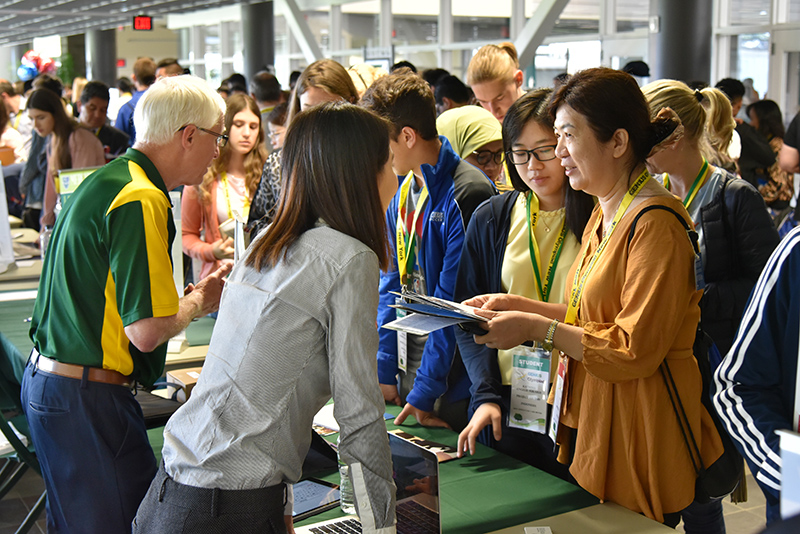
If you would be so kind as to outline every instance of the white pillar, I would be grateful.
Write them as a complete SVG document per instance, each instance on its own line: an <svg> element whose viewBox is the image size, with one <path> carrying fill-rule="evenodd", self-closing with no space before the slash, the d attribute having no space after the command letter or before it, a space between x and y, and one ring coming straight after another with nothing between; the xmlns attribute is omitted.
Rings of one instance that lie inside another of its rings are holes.
<svg viewBox="0 0 800 534"><path fill-rule="evenodd" d="M392 44L393 18L392 13L392 0L380 0L379 25L379 47L386 48L390 48Z"/></svg>
<svg viewBox="0 0 800 534"><path fill-rule="evenodd" d="M341 63L343 58L342 58L336 53L343 48L342 29L342 14L341 5L330 5L329 22L330 53L333 59Z"/></svg>
<svg viewBox="0 0 800 534"><path fill-rule="evenodd" d="M452 0L439 0L440 4L438 23L438 40L439 47L437 55L438 63L439 67L449 71L452 70L453 60L452 62L453 52L450 50L443 50L441 46L453 43L454 26L452 12Z"/></svg>

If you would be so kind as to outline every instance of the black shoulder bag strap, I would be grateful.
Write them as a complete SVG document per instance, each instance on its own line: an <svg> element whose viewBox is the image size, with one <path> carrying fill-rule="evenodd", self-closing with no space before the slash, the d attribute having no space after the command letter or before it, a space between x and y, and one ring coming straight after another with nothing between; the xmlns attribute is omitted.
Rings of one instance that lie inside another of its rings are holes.
<svg viewBox="0 0 800 534"><path fill-rule="evenodd" d="M687 417L671 372L665 359L659 368L670 398L671 403L679 423L684 441L687 447L694 468L698 476L706 470L701 454ZM634 236L636 225L641 216L649 211L657 209L664 210L672 213L685 229L688 235L696 255L700 255L697 232L691 228L684 218L676 211L668 206L660 205L652 205L644 208L638 213L631 225L627 242L629 246Z"/></svg>

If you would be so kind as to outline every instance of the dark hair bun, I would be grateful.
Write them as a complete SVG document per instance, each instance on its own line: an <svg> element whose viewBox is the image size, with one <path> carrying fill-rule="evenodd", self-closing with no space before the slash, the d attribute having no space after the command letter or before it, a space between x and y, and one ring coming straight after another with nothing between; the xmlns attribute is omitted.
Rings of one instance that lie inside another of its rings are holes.
<svg viewBox="0 0 800 534"><path fill-rule="evenodd" d="M674 134L677 128L681 126L681 122L677 114L671 108L662 108L658 113L651 123L652 133L652 146L655 147L667 140Z"/></svg>

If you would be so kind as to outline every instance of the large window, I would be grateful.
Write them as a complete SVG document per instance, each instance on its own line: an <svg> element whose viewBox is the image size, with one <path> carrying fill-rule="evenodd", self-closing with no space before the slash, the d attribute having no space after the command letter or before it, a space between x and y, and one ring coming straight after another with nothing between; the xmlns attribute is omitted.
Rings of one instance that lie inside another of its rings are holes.
<svg viewBox="0 0 800 534"><path fill-rule="evenodd" d="M649 3L641 0L615 0L616 4L616 31L621 33L648 27L649 11Z"/></svg>
<svg viewBox="0 0 800 534"><path fill-rule="evenodd" d="M789 22L800 22L800 2L794 1L789 3L789 14L788 16Z"/></svg>
<svg viewBox="0 0 800 534"><path fill-rule="evenodd" d="M769 49L770 33L760 33L758 34L740 34L735 39L731 39L731 76L741 80L752 77L754 87L762 96L767 93L769 77Z"/></svg>
<svg viewBox="0 0 800 534"><path fill-rule="evenodd" d="M730 0L730 25L752 25L769 24L770 20L770 8L771 0Z"/></svg>
<svg viewBox="0 0 800 534"><path fill-rule="evenodd" d="M599 33L600 29L599 25L600 3L601 0L570 0L562 12L553 29L553 35L576 35L590 33Z"/></svg>

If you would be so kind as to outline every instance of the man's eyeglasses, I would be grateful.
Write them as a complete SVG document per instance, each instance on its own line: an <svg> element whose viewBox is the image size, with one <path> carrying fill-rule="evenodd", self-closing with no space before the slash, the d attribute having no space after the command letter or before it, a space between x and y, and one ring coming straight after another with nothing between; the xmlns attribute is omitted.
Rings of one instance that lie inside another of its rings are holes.
<svg viewBox="0 0 800 534"><path fill-rule="evenodd" d="M229 136L225 134L220 134L208 129L200 127L195 125L197 129L201 131L212 135L216 137L216 141L217 147L222 148L228 143ZM184 125L186 126L181 127L178 131L184 130L188 125Z"/></svg>
<svg viewBox="0 0 800 534"><path fill-rule="evenodd" d="M523 165L528 164L532 155L538 162L543 162L552 160L556 158L556 154L555 150L558 145L546 145L529 150L512 150L507 152L508 159L515 165Z"/></svg>
<svg viewBox="0 0 800 534"><path fill-rule="evenodd" d="M472 154L476 156L477 162L481 165L485 165L489 164L492 160L498 165L502 165L504 158L504 154L502 150L495 152L488 150L482 150L478 151L473 151Z"/></svg>

